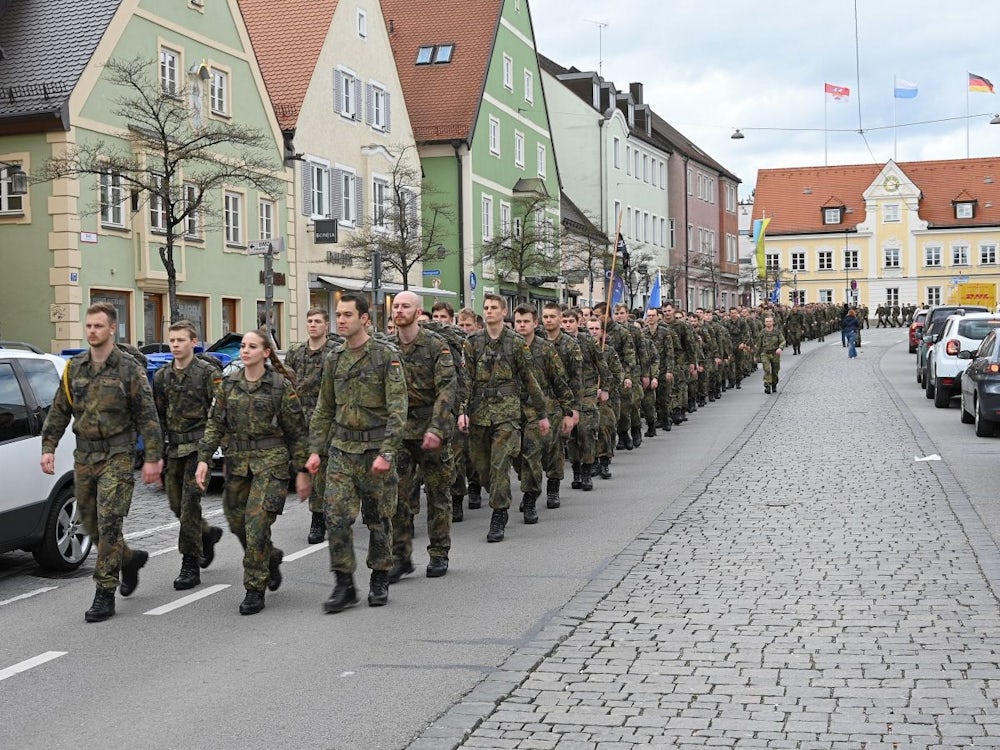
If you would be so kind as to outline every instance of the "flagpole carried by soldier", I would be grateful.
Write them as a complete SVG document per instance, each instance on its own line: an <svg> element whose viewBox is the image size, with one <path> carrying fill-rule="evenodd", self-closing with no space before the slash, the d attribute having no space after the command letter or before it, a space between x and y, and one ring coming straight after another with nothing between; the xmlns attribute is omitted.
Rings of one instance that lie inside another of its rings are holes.
<svg viewBox="0 0 1000 750"><path fill-rule="evenodd" d="M116 347L113 335L117 327L117 311L110 303L97 303L87 308L85 322L88 349L67 361L62 380L42 428L41 469L46 475L55 473L55 453L60 439L72 418L76 444L74 455L74 484L78 508L84 526L97 548L94 576L96 591L92 606L85 613L86 622L105 621L115 614L115 593L119 586L122 596L129 596L137 588L139 571L148 561L148 552L128 547L122 534L122 525L130 507L134 485L133 465L138 433L144 439L145 459L142 469L142 480L148 484L159 483L162 469L163 439L147 374L134 359Z"/></svg>

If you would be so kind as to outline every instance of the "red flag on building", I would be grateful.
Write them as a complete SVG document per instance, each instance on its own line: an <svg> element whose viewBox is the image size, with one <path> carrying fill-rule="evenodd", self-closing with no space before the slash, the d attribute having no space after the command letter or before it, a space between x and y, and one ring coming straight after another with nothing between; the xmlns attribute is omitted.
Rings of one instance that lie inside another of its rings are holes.
<svg viewBox="0 0 1000 750"><path fill-rule="evenodd" d="M850 89L846 87L825 83L825 94L831 96L834 101L849 101Z"/></svg>

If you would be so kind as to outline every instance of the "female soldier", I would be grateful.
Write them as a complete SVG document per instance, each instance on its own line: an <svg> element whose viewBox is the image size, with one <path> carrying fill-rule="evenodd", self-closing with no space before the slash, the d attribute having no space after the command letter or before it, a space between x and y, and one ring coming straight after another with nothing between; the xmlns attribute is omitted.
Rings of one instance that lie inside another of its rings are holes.
<svg viewBox="0 0 1000 750"><path fill-rule="evenodd" d="M229 528L239 539L244 549L244 583L246 595L238 610L243 615L256 614L264 608L264 587L276 592L283 580L279 568L284 553L271 545L271 526L283 509L287 492L290 464L303 468L308 456L307 443L308 427L293 384L293 377L275 355L266 331L248 331L243 337L239 355L245 367L226 376L210 413L204 436L199 444L196 481L203 489L208 476L208 461L224 437L228 438L225 454L226 476L223 504ZM296 481L296 492L302 500L310 495L311 481L308 474L300 469Z"/></svg>

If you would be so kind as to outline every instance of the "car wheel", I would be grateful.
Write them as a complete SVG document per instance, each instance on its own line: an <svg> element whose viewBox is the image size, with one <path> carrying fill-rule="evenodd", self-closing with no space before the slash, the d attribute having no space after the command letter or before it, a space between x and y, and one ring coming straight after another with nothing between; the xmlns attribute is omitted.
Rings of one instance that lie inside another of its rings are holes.
<svg viewBox="0 0 1000 750"><path fill-rule="evenodd" d="M960 399L960 419L963 424L972 424L976 421L974 415L967 411L965 407L965 399L964 392Z"/></svg>
<svg viewBox="0 0 1000 750"><path fill-rule="evenodd" d="M984 418L977 402L975 409L974 417L975 427L975 432L978 437L993 437L995 433L995 423Z"/></svg>
<svg viewBox="0 0 1000 750"><path fill-rule="evenodd" d="M925 388L925 397L928 399L933 399L935 396L935 388L934 381L929 375L929 373L924 373L923 380Z"/></svg>
<svg viewBox="0 0 1000 750"><path fill-rule="evenodd" d="M56 571L71 571L79 567L89 554L93 543L83 526L79 515L77 501L71 485L59 492L49 512L42 541L31 551L36 561L44 569Z"/></svg>
<svg viewBox="0 0 1000 750"><path fill-rule="evenodd" d="M945 388L936 383L934 393L934 404L936 408L946 408L950 407L951 393L950 389Z"/></svg>
<svg viewBox="0 0 1000 750"><path fill-rule="evenodd" d="M922 368L918 363L916 379L918 385L922 385L923 383L922 372Z"/></svg>

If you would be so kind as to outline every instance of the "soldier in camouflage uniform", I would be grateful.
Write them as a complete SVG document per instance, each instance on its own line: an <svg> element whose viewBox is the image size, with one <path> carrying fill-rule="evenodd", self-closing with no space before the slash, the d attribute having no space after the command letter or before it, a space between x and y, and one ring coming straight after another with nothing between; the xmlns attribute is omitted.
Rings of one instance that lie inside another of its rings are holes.
<svg viewBox="0 0 1000 750"><path fill-rule="evenodd" d="M603 479L611 479L610 463L616 446L615 439L616 428L619 423L619 411L623 392L622 384L625 379L625 371L614 347L606 345L603 318L597 316L590 319L587 323L588 330L601 352L610 375L607 387L609 395L608 399L599 403L599 425L597 445L598 475Z"/></svg>
<svg viewBox="0 0 1000 750"><path fill-rule="evenodd" d="M392 526L394 563L388 575L390 585L414 570L411 558L414 517L419 511L419 476L426 488L429 563L426 568L426 577L439 577L448 573L452 508L449 495L455 468L448 442L455 431L458 384L450 344L441 336L419 325L420 298L412 292L402 291L394 297L392 309L396 331L393 341L401 356L407 389L408 412L397 463L400 481L399 496Z"/></svg>
<svg viewBox="0 0 1000 750"><path fill-rule="evenodd" d="M658 371L650 385L655 399L655 421L650 425L646 435L651 437L656 435L656 424L668 432L672 430L671 409L670 404L674 379L673 369L675 364L674 343L669 327L661 323L661 317L658 309L652 308L646 311L646 334L655 351Z"/></svg>
<svg viewBox="0 0 1000 750"><path fill-rule="evenodd" d="M541 480L543 473L543 460L550 468L554 462L554 454L558 455L558 470L557 489L562 477L562 449L561 436L569 433L576 423L575 395L569 385L565 369L553 345L543 338L536 336L537 312L535 306L524 304L514 310L514 330L525 340L531 353L533 371L546 400L546 413L551 416L551 421L562 425L560 430L550 430L548 435L542 436L536 422L522 417L521 428L521 456L514 464L518 472L523 495L520 508L526 524L538 523L536 503L541 491Z"/></svg>
<svg viewBox="0 0 1000 750"><path fill-rule="evenodd" d="M307 341L292 346L286 354L285 365L295 374L297 391L308 424L317 403L323 364L327 356L343 338L329 332L329 312L323 307L313 307L306 312ZM325 466L313 477L312 490L309 500L309 508L311 512L311 522L307 540L310 545L320 543L325 539L326 529L324 504L325 488Z"/></svg>
<svg viewBox="0 0 1000 750"><path fill-rule="evenodd" d="M116 348L114 341L117 319L115 308L107 303L99 303L87 308L85 324L89 349L68 361L42 430L41 469L45 474L55 474L55 449L72 418L76 442L74 461L74 483L78 509L84 526L97 548L94 576L96 591L92 606L85 613L86 622L103 622L115 614L115 593L121 574L121 594L128 597L138 585L138 572L148 560L148 552L129 548L122 535L122 525L131 503L134 484L133 466L137 432L142 435L145 445L145 460L141 476L147 484L161 481L163 440L147 375L133 359Z"/></svg>
<svg viewBox="0 0 1000 750"><path fill-rule="evenodd" d="M776 327L773 316L769 314L764 319L764 328L757 341L757 354L763 364L765 393L776 392L780 367L780 358L785 342L782 332Z"/></svg>
<svg viewBox="0 0 1000 750"><path fill-rule="evenodd" d="M634 324L634 318L630 318L626 304L620 303L614 307L615 322L631 337L636 356L637 367L634 374L632 387L623 398L623 407L628 413L629 431L626 449L630 442L633 448L640 447L643 439L641 427L641 409L645 391L648 387L652 372L653 363L650 358L650 350L643 345L642 331Z"/></svg>
<svg viewBox="0 0 1000 750"><path fill-rule="evenodd" d="M301 404L294 387L294 377L276 357L268 330L252 330L243 335L239 357L245 365L224 378L210 413L204 436L199 442L196 481L201 489L205 488L209 470L208 462L216 449L227 438L225 454L226 481L223 498L223 508L230 530L239 540L244 550L243 560L245 597L239 608L241 616L256 614L265 607L265 589L277 591L282 581L280 566L284 553L271 543L271 527L283 510L288 489L290 464L300 468L305 464L307 428ZM311 491L311 481L301 469L296 476L296 492L304 500Z"/></svg>
<svg viewBox="0 0 1000 750"><path fill-rule="evenodd" d="M557 302L547 302L542 310L542 323L545 339L554 347L566 374L567 382L573 395L574 424L569 433L561 432L556 439L549 442L546 451L543 455L543 468L547 476L546 493L546 506L550 510L561 506L560 488L564 475L567 444L570 437L581 422L581 410L585 395L583 385L583 355L581 347L575 337L570 335L562 330L562 308Z"/></svg>
<svg viewBox="0 0 1000 750"><path fill-rule="evenodd" d="M520 449L520 427L523 417L528 421L539 421L539 432L544 436L549 432L545 398L533 372L531 353L523 339L504 325L507 304L500 295L484 294L483 310L486 326L468 337L464 352L468 390L459 408L458 426L461 431L469 433L469 455L480 479L490 492L490 506L493 510L487 542L501 542L504 538L511 498L509 470L512 455Z"/></svg>
<svg viewBox="0 0 1000 750"><path fill-rule="evenodd" d="M633 340L625 328L607 314L608 309L606 303L602 302L593 307L594 316L601 319L606 345L614 349L617 354L623 369L625 378L620 387L620 396L616 405L616 412L618 420L617 429L620 447L628 450L632 450L630 412L626 405L629 401L633 387L637 387L639 382L639 368L638 359Z"/></svg>
<svg viewBox="0 0 1000 750"><path fill-rule="evenodd" d="M594 469L597 464L597 443L600 420L599 404L607 402L610 397L609 389L612 382L612 376L598 345L588 332L580 330L580 310L570 309L562 312L562 326L565 333L576 341L580 347L582 360L581 373L581 395L579 401L580 420L570 437L568 451L573 471L572 488L590 491L593 487L592 478Z"/></svg>
<svg viewBox="0 0 1000 750"><path fill-rule="evenodd" d="M178 548L182 558L181 571L173 583L175 590L187 590L201 583L199 566L207 568L214 558L214 546L222 538L222 528L210 525L202 516L201 500L204 494L195 481L198 442L204 435L209 411L222 383L221 367L195 356L194 348L198 341L195 327L190 321L182 320L169 326L168 340L173 356L172 361L155 372L152 386L157 411L164 433L166 452L165 487L171 510L180 521Z"/></svg>
<svg viewBox="0 0 1000 750"><path fill-rule="evenodd" d="M328 355L324 366L318 404L310 424L309 443L311 454L306 466L313 475L320 469L322 454L328 453L325 499L331 567L337 583L324 605L324 612L337 613L357 602L353 573L356 567L352 528L359 511L369 531L368 567L371 571L368 606L383 606L388 602L389 572L393 565L392 544L392 519L397 507L397 456L402 444L408 409L406 383L399 352L392 344L370 337L367 331L370 319L367 295L348 293L342 295L337 307L337 328L346 341Z"/></svg>

